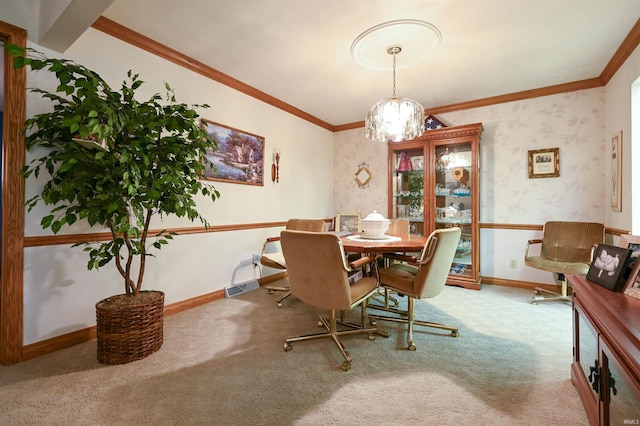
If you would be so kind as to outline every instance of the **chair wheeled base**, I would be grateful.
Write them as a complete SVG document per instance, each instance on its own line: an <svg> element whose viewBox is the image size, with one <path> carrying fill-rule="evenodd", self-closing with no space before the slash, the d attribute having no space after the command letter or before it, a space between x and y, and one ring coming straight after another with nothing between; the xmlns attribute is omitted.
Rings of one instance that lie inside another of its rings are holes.
<svg viewBox="0 0 640 426"><path fill-rule="evenodd" d="M568 293L568 283L566 278L564 274L558 272L558 279L561 283L561 293L556 293L552 291L538 287L535 288L534 296L532 298L532 304L537 306L539 302L552 301L559 301L572 302L572 295Z"/></svg>
<svg viewBox="0 0 640 426"><path fill-rule="evenodd" d="M324 326L327 331L320 333L316 333L293 337L287 337L283 346L284 351L288 352L292 350L291 343L301 341L327 337L331 337L345 359L341 365L342 370L347 371L351 369L352 358L346 350L339 337L344 335L361 334L367 333L369 340L374 341L376 334L389 338L389 334L381 331L373 326L366 327L366 307L362 305L361 325L351 323L341 320L337 320L336 310L332 310L328 319L319 314L319 326ZM344 330L338 330L338 324L348 328Z"/></svg>
<svg viewBox="0 0 640 426"><path fill-rule="evenodd" d="M393 313L399 315L398 317L394 317L381 315L368 315L374 326L378 320L402 323L408 324L407 341L407 349L414 352L416 349L413 338L413 331L415 325L450 331L450 335L453 337L459 337L459 331L458 327L420 320L415 319L415 310L414 308L415 298L409 297L407 302L408 306L408 310L403 310L392 307L369 304L367 307Z"/></svg>
<svg viewBox="0 0 640 426"><path fill-rule="evenodd" d="M380 288L376 294L375 292L372 298L378 298L378 297L382 298L385 307L391 307L391 304L394 308L399 306L399 300L395 297L391 296L391 290L384 288ZM369 306L371 306L371 302L369 302ZM380 306L379 304L374 306Z"/></svg>
<svg viewBox="0 0 640 426"><path fill-rule="evenodd" d="M281 291L285 292L285 293L276 299L277 306L278 308L282 307L282 301L291 295L290 289L287 287L272 286L266 285L262 287L265 288L268 292L268 294L272 294L276 291Z"/></svg>

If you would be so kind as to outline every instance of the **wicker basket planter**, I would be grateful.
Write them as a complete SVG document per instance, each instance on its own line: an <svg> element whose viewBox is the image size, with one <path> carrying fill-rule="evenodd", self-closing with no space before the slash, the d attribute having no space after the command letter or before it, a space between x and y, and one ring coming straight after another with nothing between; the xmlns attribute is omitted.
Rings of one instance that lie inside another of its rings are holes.
<svg viewBox="0 0 640 426"><path fill-rule="evenodd" d="M164 293L159 291L142 291L139 296L135 297L122 294L109 297L96 303L97 328L97 358L100 363L112 365L117 364L122 364L142 359L159 350L163 342L163 321Z"/></svg>

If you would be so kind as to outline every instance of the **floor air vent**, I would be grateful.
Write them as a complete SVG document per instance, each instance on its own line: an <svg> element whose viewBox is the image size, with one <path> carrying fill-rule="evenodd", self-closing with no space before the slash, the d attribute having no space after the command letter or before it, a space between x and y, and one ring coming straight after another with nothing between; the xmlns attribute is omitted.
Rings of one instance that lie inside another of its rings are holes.
<svg viewBox="0 0 640 426"><path fill-rule="evenodd" d="M250 281L225 288L225 297L229 298L237 296L259 288L259 284L255 279Z"/></svg>

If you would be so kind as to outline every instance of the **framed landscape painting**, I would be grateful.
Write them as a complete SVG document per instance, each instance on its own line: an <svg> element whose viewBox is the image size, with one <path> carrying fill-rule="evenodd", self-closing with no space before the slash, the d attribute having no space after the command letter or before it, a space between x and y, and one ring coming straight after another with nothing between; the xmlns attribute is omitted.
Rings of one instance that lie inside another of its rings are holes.
<svg viewBox="0 0 640 426"><path fill-rule="evenodd" d="M218 148L215 152L211 150L204 155L213 164L205 163L205 171L201 179L207 180L264 186L264 160L265 138L208 120L202 118L202 125L212 139L218 142Z"/></svg>

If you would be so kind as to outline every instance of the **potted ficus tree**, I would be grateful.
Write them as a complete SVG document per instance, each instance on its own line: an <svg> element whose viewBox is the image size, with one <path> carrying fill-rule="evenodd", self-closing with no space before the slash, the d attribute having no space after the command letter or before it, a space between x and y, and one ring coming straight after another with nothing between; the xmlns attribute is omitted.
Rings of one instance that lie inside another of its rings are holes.
<svg viewBox="0 0 640 426"><path fill-rule="evenodd" d="M50 58L35 50L6 45L14 60L14 67L29 67L35 71L42 70L54 73L59 85L53 92L37 88L29 89L52 102L53 111L29 117L25 124L25 144L28 150L37 149L38 156L23 168L25 178L47 173L47 179L39 194L26 201L29 212L41 201L52 209L41 221L41 226L56 233L64 226L70 226L80 220L86 220L89 225L108 230L109 237L101 241L85 241L73 245L83 246L89 257L87 266L90 271L113 263L124 282L124 293L100 301L96 304L97 322L98 360L106 364L121 364L143 358L159 349L162 343L164 292L142 290L146 258L172 240L171 232L150 230L152 216L174 215L209 224L197 210L196 196L214 201L219 197L219 192L200 178L205 166L201 161L207 149L216 149L217 145L201 125L195 108L204 108L208 105L187 105L176 101L173 90L166 84L166 98L157 93L143 101L136 99L136 92L143 84L138 75L129 71L119 90L114 90L95 72L71 60Z"/></svg>

